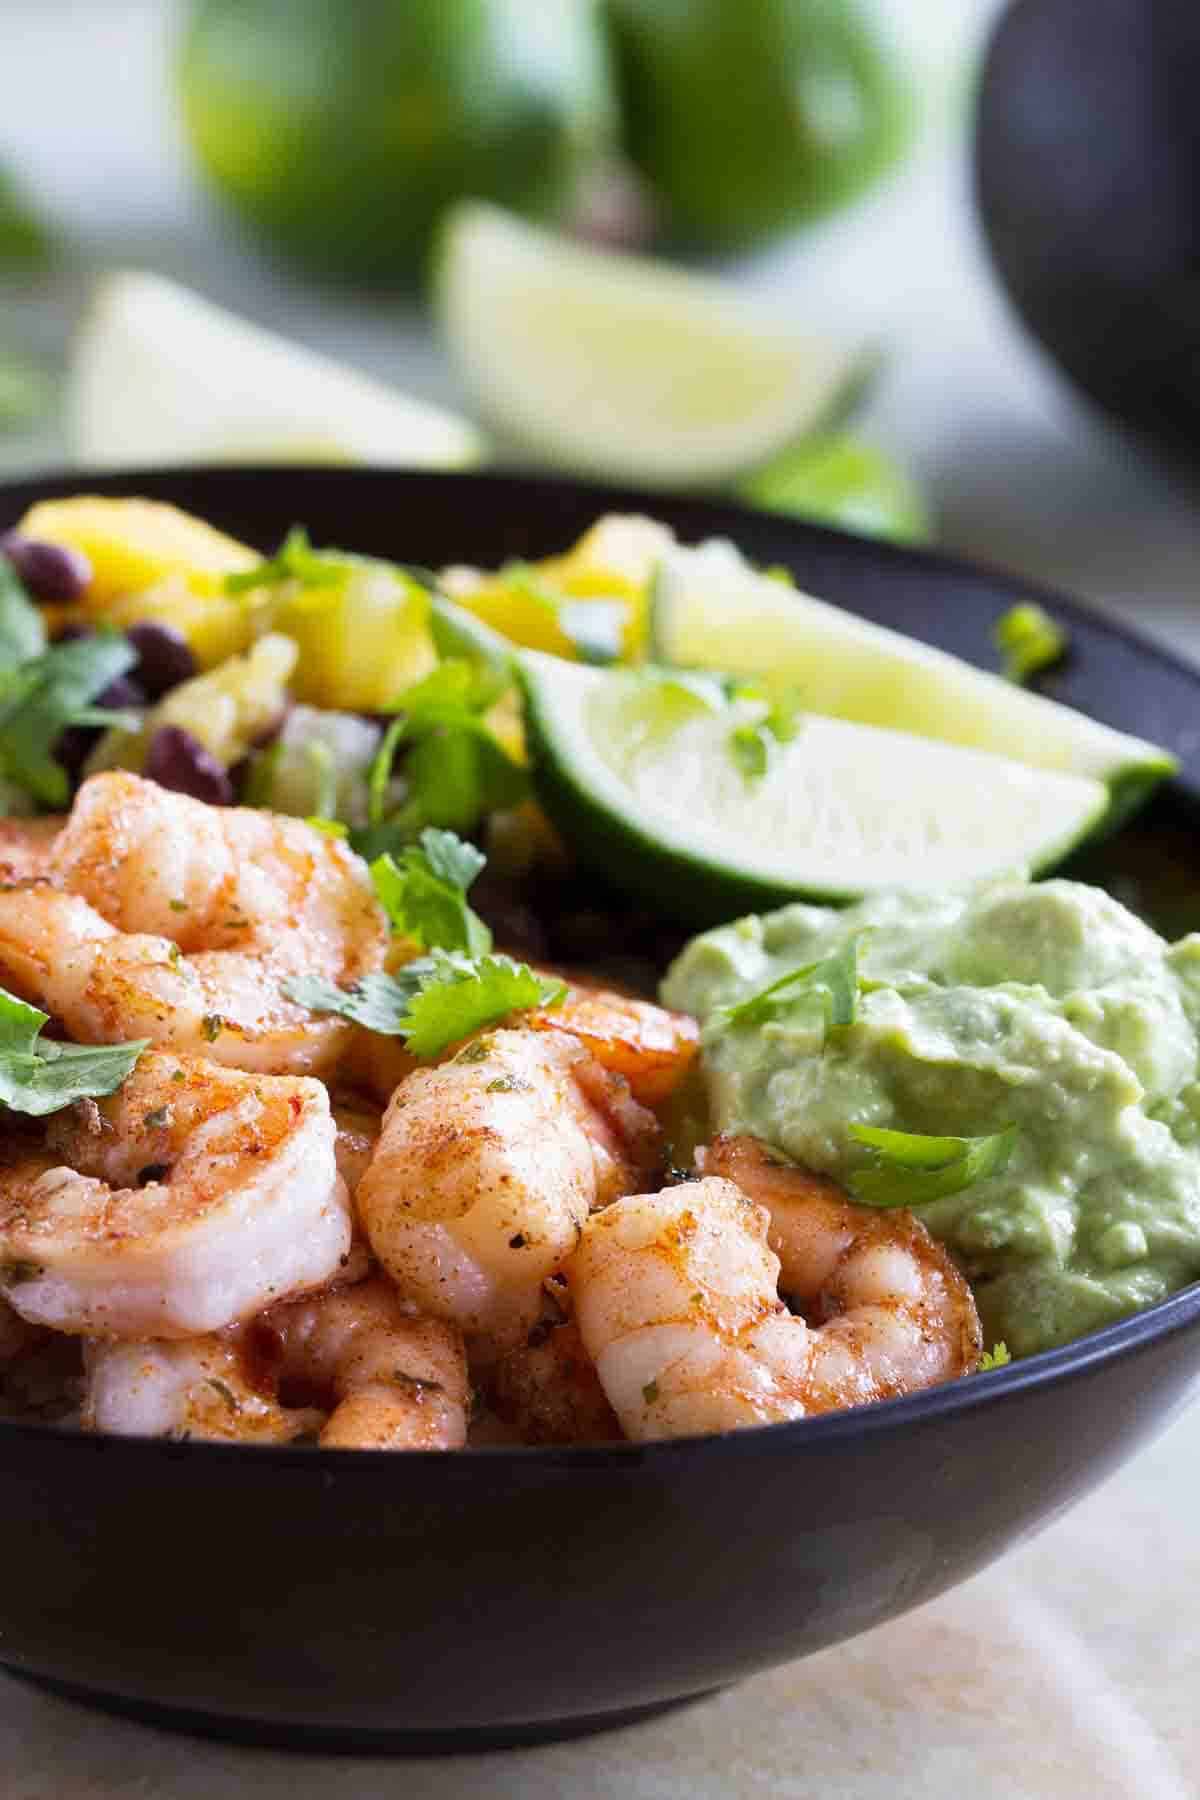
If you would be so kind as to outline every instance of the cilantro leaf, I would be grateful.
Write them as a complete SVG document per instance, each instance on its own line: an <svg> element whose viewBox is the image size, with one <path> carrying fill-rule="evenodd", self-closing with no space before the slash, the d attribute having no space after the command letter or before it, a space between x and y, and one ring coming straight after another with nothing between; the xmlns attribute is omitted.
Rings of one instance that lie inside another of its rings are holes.
<svg viewBox="0 0 1200 1800"><path fill-rule="evenodd" d="M957 1193L980 1181L1005 1170L1019 1136L1016 1125L989 1136L974 1137L933 1136L851 1123L850 1135L872 1153L873 1163L850 1177L848 1185L857 1200L883 1208L920 1206Z"/></svg>
<svg viewBox="0 0 1200 1800"><path fill-rule="evenodd" d="M1004 1366L1012 1362L1012 1357L1005 1342L1001 1339L991 1349L982 1353L978 1366L978 1372L984 1372Z"/></svg>
<svg viewBox="0 0 1200 1800"><path fill-rule="evenodd" d="M729 736L729 749L735 763L747 780L757 779L765 775L769 762L770 742L763 725L747 725L736 728Z"/></svg>
<svg viewBox="0 0 1200 1800"><path fill-rule="evenodd" d="M773 700L762 718L737 726L730 735L729 748L731 756L747 780L759 779L767 773L773 753L778 746L791 742L799 733L803 709L799 691L789 691ZM731 701L765 699L760 690L736 681L729 685L728 696Z"/></svg>
<svg viewBox="0 0 1200 1800"><path fill-rule="evenodd" d="M42 615L28 596L11 562L0 553L0 668L9 669L44 654L47 642Z"/></svg>
<svg viewBox="0 0 1200 1800"><path fill-rule="evenodd" d="M851 935L841 947L826 958L791 971L740 1003L715 1009L707 1029L736 1029L767 1024L783 1018L801 1001L817 995L823 1005L826 1027L854 1024L860 980L858 958L861 945L868 933L861 931Z"/></svg>
<svg viewBox="0 0 1200 1800"><path fill-rule="evenodd" d="M413 1054L426 1058L438 1055L447 1046L518 1011L560 1004L566 995L565 983L540 976L527 966L502 955L471 956L435 949L431 955L410 963L393 975L373 973L347 991L316 978L296 977L283 985L286 997L315 1011L337 1013L381 1034L403 1037Z"/></svg>
<svg viewBox="0 0 1200 1800"><path fill-rule="evenodd" d="M1068 635L1039 604L1026 602L1015 605L998 620L993 631L993 641L1005 660L1003 672L1010 681L1021 684L1062 658L1068 647Z"/></svg>
<svg viewBox="0 0 1200 1800"><path fill-rule="evenodd" d="M408 846L396 858L386 853L370 864L376 893L387 914L394 933L414 938L422 947L461 950L472 956L485 955L492 947L491 931L466 903L465 893L487 860L474 846L465 843L452 833L427 827L421 834L420 847Z"/></svg>
<svg viewBox="0 0 1200 1800"><path fill-rule="evenodd" d="M519 1010L561 1004L567 992L564 982L538 976L531 968L499 954L472 959L445 952L434 952L435 971L411 997L400 1028L409 1049L420 1057L434 1057L450 1044Z"/></svg>
<svg viewBox="0 0 1200 1800"><path fill-rule="evenodd" d="M70 779L51 753L65 728L81 720L97 716L90 708L97 695L136 663L136 651L121 634L102 630L91 637L58 644L14 670L0 672L0 773L48 807L65 807L70 797Z"/></svg>
<svg viewBox="0 0 1200 1800"><path fill-rule="evenodd" d="M142 1040L119 1045L83 1046L39 1039L49 1016L0 988L0 1104L33 1116L45 1116L80 1098L107 1095L119 1087L132 1070L149 1040Z"/></svg>
<svg viewBox="0 0 1200 1800"><path fill-rule="evenodd" d="M423 978L434 972L430 958L422 958L407 965L394 975L378 972L366 975L350 989L341 989L331 982L317 977L295 977L284 983L282 991L288 999L315 1012L338 1014L382 1035L400 1036L400 1022L407 1008L408 1000Z"/></svg>
<svg viewBox="0 0 1200 1800"><path fill-rule="evenodd" d="M509 757L486 723L483 713L495 697L494 681L487 667L452 656L398 698L398 716L390 722L368 773L368 826L352 834L352 846L369 860L411 842L427 826L462 832L472 829L485 812L515 805L524 797L528 787L527 771ZM391 816L385 816L387 792L400 749L407 749L402 769L408 794Z"/></svg>
<svg viewBox="0 0 1200 1800"><path fill-rule="evenodd" d="M314 551L305 528L296 525L289 532L275 557L264 560L250 569L227 575L224 583L225 591L231 595L239 595L259 587L288 580L298 580L303 586L313 587L334 585L345 577L346 561L344 556Z"/></svg>

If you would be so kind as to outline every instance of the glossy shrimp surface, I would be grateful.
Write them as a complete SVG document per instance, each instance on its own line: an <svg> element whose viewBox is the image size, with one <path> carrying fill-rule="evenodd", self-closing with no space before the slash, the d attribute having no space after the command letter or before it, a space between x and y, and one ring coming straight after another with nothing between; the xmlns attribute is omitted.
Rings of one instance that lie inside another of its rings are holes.
<svg viewBox="0 0 1200 1800"><path fill-rule="evenodd" d="M82 1428L110 1435L136 1435L231 1442L286 1443L317 1434L325 1417L320 1411L285 1407L249 1379L245 1360L235 1337L214 1334L185 1340L90 1341L85 1347Z"/></svg>
<svg viewBox="0 0 1200 1800"><path fill-rule="evenodd" d="M315 1287L337 1271L351 1248L351 1220L345 1189L335 1165L335 1131L325 1088L313 1079L246 1075L194 1059L147 1052L117 1094L101 1101L82 1101L54 1117L40 1146L12 1138L0 1160L0 1282L14 1310L30 1322L89 1336L178 1338L211 1332L254 1314L275 1299Z"/></svg>
<svg viewBox="0 0 1200 1800"><path fill-rule="evenodd" d="M0 979L58 1018L80 1042L110 1042L137 1036L239 1068L272 1073L320 1073L333 1068L353 1029L337 1017L316 1016L285 998L281 987L290 974L320 975L344 985L383 964L387 931L364 865L341 844L297 820L255 810L211 807L126 773L94 775L80 790L71 815L51 845L45 868L47 885L0 888Z"/></svg>
<svg viewBox="0 0 1200 1800"><path fill-rule="evenodd" d="M540 1315L542 1283L573 1249L590 1209L626 1191L660 1159L659 1131L653 1117L631 1100L626 1085L593 1062L576 1042L561 1034L506 1028L472 1040L452 1060L416 1072L399 1084L386 1113L377 1150L357 1189L356 1208L374 1252L400 1290L436 1316L454 1322L488 1352L518 1346Z"/></svg>
<svg viewBox="0 0 1200 1800"><path fill-rule="evenodd" d="M572 976L564 1002L558 1007L532 1012L528 1021L534 1029L564 1032L577 1040L603 1068L626 1079L634 1099L647 1106L657 1106L668 1098L684 1078L699 1053L699 1026L692 1018L643 999L608 988L593 985Z"/></svg>
<svg viewBox="0 0 1200 1800"><path fill-rule="evenodd" d="M708 1433L794 1419L913 1391L967 1372L978 1360L979 1328L972 1298L957 1271L943 1269L941 1256L918 1222L890 1215L887 1232L867 1226L831 1255L813 1292L825 1323L811 1324L789 1312L779 1297L780 1260L767 1241L771 1215L735 1183L713 1176L659 1193L627 1197L588 1220L566 1269L581 1335L626 1435L639 1439Z"/></svg>

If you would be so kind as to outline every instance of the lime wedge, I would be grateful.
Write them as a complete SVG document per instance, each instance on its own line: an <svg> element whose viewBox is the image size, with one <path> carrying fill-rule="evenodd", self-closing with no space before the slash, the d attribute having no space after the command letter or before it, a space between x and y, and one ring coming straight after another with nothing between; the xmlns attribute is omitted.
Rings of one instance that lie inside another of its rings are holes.
<svg viewBox="0 0 1200 1800"><path fill-rule="evenodd" d="M796 590L753 569L732 544L716 540L695 548L673 547L659 563L651 609L651 644L655 660L677 666L713 669L761 681L770 692L795 691L806 708L844 720L916 734L1017 759L1038 768L1102 781L1110 791L1109 827L1128 815L1177 764L1169 753L942 652Z"/></svg>
<svg viewBox="0 0 1200 1800"><path fill-rule="evenodd" d="M659 670L608 672L530 651L520 656L536 787L542 805L585 863L692 922L707 923L802 896L836 902L895 887L955 888L1013 872L1038 872L1060 860L1093 829L1108 805L1104 783L1078 774L1049 774L996 754L815 715L804 716L790 741L768 741L758 773L748 773L737 739L754 735L766 705L750 699L727 700L720 681Z"/></svg>
<svg viewBox="0 0 1200 1800"><path fill-rule="evenodd" d="M482 461L484 442L471 425L230 314L180 286L157 276L126 270L102 279L74 344L67 399L69 441L77 459L99 469L200 462L298 461L457 468Z"/></svg>
<svg viewBox="0 0 1200 1800"><path fill-rule="evenodd" d="M498 430L543 460L628 481L683 486L721 482L756 466L833 413L863 374L862 352L798 334L777 316L752 307L722 284L642 259L580 246L483 204L467 203L450 214L436 252L434 294L439 326L464 381Z"/></svg>

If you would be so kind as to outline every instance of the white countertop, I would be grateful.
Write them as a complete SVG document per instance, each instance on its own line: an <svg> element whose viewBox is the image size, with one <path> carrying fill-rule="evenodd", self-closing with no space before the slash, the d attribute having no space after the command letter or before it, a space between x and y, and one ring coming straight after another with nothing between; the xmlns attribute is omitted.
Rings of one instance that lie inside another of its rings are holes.
<svg viewBox="0 0 1200 1800"><path fill-rule="evenodd" d="M198 1742L98 1716L0 1677L0 1763L7 1800L209 1800L224 1795L376 1797L565 1796L821 1796L823 1800L1109 1800L1188 1800L1200 1765L1200 1549L1193 1521L1200 1478L1200 1412L1194 1410L1117 1478L1032 1543L948 1597L867 1636L640 1727L551 1748L442 1760L298 1758ZM1200 661L1200 511L1194 486L1153 466L1072 397L1021 335L991 283L970 218L963 161L950 150L947 118L965 89L959 57L994 8L993 0L885 0L943 87L943 122L908 175L855 215L744 270L743 279L788 303L798 318L886 338L891 354L866 422L878 437L906 453L932 490L947 545L1053 582L1133 621ZM420 318L395 307L316 296L223 242L191 189L170 126L162 75L175 9L165 0L4 0L0 39L5 94L0 140L93 254L110 262L147 262L192 282L214 296L435 398L455 393ZM52 343L80 297L77 282L49 294L0 297L0 328ZM0 440L0 470L29 460L29 449Z"/></svg>

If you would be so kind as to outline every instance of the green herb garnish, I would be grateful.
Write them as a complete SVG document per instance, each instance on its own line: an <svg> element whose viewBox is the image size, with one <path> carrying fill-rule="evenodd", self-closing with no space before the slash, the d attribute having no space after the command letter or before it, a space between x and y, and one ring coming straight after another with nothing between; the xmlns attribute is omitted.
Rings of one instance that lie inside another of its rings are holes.
<svg viewBox="0 0 1200 1800"><path fill-rule="evenodd" d="M352 846L368 859L411 843L427 825L460 832L471 830L486 812L514 806L524 797L528 787L527 772L507 755L483 717L496 695L493 672L485 665L451 657L397 699L398 716L390 723L368 773L368 826L351 834ZM387 794L397 757L403 748L405 796L396 810L387 815Z"/></svg>
<svg viewBox="0 0 1200 1800"><path fill-rule="evenodd" d="M823 1007L826 1027L849 1026L855 1021L860 980L858 965L859 948L868 933L861 931L850 936L841 947L826 958L791 971L740 1003L715 1009L707 1029L711 1031L759 1026L783 1019L794 1013L798 1004L816 996Z"/></svg>
<svg viewBox="0 0 1200 1800"><path fill-rule="evenodd" d="M408 846L395 857L385 854L370 865L377 895L395 934L412 938L423 947L463 951L472 956L485 955L492 947L492 933L466 902L467 890L487 861L482 853L450 832L427 828L421 834L419 846Z"/></svg>
<svg viewBox="0 0 1200 1800"><path fill-rule="evenodd" d="M48 646L43 617L28 595L15 570L6 557L0 554L0 669L9 669L42 655Z"/></svg>
<svg viewBox="0 0 1200 1800"><path fill-rule="evenodd" d="M136 663L136 653L122 634L101 630L91 637L55 645L29 660L0 666L0 774L45 806L63 809L70 799L70 778L51 753L63 732L72 724L112 723L116 715L91 706L97 695Z"/></svg>
<svg viewBox="0 0 1200 1800"><path fill-rule="evenodd" d="M1001 1339L988 1351L982 1353L978 1367L978 1372L983 1372L1011 1364L1012 1358L1005 1342Z"/></svg>
<svg viewBox="0 0 1200 1800"><path fill-rule="evenodd" d="M730 735L729 744L730 754L747 780L758 780L767 773L772 757L779 746L789 743L798 735L803 710L798 692L790 692L777 698L760 719L737 726ZM729 687L729 699L734 700L760 700L765 697L754 687L735 682Z"/></svg>
<svg viewBox="0 0 1200 1800"><path fill-rule="evenodd" d="M102 1046L80 1046L40 1038L49 1016L0 988L0 1104L32 1116L46 1116L79 1099L103 1096L114 1092L132 1071L149 1040Z"/></svg>
<svg viewBox="0 0 1200 1800"><path fill-rule="evenodd" d="M872 1164L850 1176L848 1185L857 1200L883 1208L920 1206L957 1193L979 1181L1004 1171L1019 1136L1015 1125L995 1134L974 1138L917 1134L851 1123L849 1134L872 1154Z"/></svg>
<svg viewBox="0 0 1200 1800"><path fill-rule="evenodd" d="M1039 604L1029 602L1016 604L998 620L993 631L993 640L1004 659L1004 674L1011 682L1022 683L1062 658L1068 647L1068 635Z"/></svg>
<svg viewBox="0 0 1200 1800"><path fill-rule="evenodd" d="M231 595L238 595L263 586L294 579L307 587L331 586L344 579L346 572L346 558L341 556L315 551L304 528L297 526L291 529L274 557L264 560L250 569L227 575L224 583L225 591Z"/></svg>
<svg viewBox="0 0 1200 1800"><path fill-rule="evenodd" d="M447 1046L518 1011L561 1004L566 994L565 983L539 976L527 966L502 955L473 956L437 949L391 975L378 973L367 976L347 991L318 978L300 977L283 984L286 997L315 1011L337 1013L383 1035L402 1037L413 1054L427 1059L441 1053Z"/></svg>

